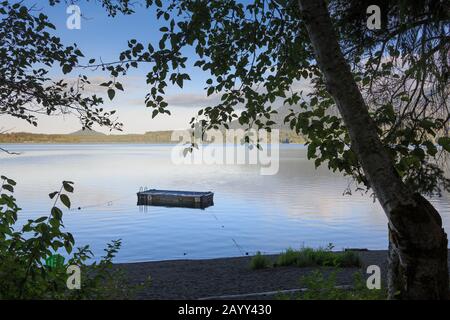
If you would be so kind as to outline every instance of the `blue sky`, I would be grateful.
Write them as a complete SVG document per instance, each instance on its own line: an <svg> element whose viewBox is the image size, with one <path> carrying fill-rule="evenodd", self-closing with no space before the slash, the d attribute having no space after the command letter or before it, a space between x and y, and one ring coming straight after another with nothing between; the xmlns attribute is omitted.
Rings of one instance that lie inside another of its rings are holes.
<svg viewBox="0 0 450 320"><path fill-rule="evenodd" d="M104 62L117 60L119 53L127 48L127 40L134 38L143 43L151 42L155 47L159 40L161 34L159 30L162 22L157 20L154 9L136 5L136 14L125 16L120 14L113 18L108 16L106 12L97 1L88 2L82 1L78 4L82 12L81 29L70 30L66 26L66 21L69 16L66 12L67 4L61 4L51 7L47 5L47 1L32 0L27 3L36 5L36 9L49 16L49 20L56 26L56 33L65 45L77 44L86 57L86 62L91 58L101 58ZM119 79L125 87L125 92L117 92L115 98L112 102L106 97L105 90L95 92L105 98L105 109L116 109L120 121L124 123L124 133L142 133L150 131L187 128L190 118L195 114L199 107L207 104L218 97L206 98L206 94L203 88L207 75L194 68L189 68L188 72L191 76L192 81L185 83L183 90L176 87L169 88L166 96L173 116L159 116L155 119L151 119L151 110L146 108L144 104L145 95L148 91L145 81L145 76L151 65L141 65L138 70L130 71L127 76ZM74 117L41 117L37 129L21 120L10 118L2 118L0 126L13 131L21 131L47 133L67 133L80 129L79 121ZM109 77L107 73L100 71L75 70L64 76L57 67L51 72L51 76L57 78L75 78L79 73L86 74L94 81L101 82ZM106 131L96 127L100 131Z"/></svg>

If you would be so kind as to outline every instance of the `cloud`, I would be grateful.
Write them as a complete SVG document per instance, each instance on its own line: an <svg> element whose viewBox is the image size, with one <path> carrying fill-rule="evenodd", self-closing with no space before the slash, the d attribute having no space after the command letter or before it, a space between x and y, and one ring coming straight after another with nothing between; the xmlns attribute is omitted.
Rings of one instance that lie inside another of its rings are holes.
<svg viewBox="0 0 450 320"><path fill-rule="evenodd" d="M201 93L183 93L171 95L167 96L167 101L170 105L174 106L187 107L204 107L210 105L212 106L220 103L220 94L214 94L207 96L205 92Z"/></svg>
<svg viewBox="0 0 450 320"><path fill-rule="evenodd" d="M199 108L209 106L213 106L220 103L220 94L214 94L210 96L206 96L206 93L202 92L196 93L189 93L167 94L165 97L166 101L169 105L169 107L195 108ZM146 92L142 91L142 97L135 98L127 100L125 104L134 106L136 105L141 106L145 105L145 96Z"/></svg>
<svg viewBox="0 0 450 320"><path fill-rule="evenodd" d="M183 92L175 94L166 94L165 98L170 107L195 108L202 108L208 106L215 106L221 102L221 94L217 93L207 96L206 90L200 90L197 92ZM291 86L291 90L295 92L302 91L306 94L311 92L311 84L307 81L297 81ZM143 92L142 97L130 99L126 101L126 104L135 106L136 105L141 106L145 105L145 96L146 92ZM277 99L276 104L275 102L276 107L282 106L283 99ZM261 93L266 90L263 88L258 88L257 91ZM238 109L244 106L238 105L237 108Z"/></svg>

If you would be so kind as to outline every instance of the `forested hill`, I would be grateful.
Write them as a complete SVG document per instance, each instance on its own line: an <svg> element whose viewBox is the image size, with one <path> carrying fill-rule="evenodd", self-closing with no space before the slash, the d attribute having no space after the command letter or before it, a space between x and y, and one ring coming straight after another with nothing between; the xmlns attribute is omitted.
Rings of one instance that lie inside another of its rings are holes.
<svg viewBox="0 0 450 320"><path fill-rule="evenodd" d="M178 143L178 141L171 141L172 131L154 131L143 134L112 134L108 135L94 131L93 132L78 131L70 134L36 134L23 132L11 133L6 133L0 134L0 144L11 143L50 143L59 144L106 143ZM291 143L304 143L304 139L293 132L289 130L281 130L280 135L280 141L283 142L289 141Z"/></svg>

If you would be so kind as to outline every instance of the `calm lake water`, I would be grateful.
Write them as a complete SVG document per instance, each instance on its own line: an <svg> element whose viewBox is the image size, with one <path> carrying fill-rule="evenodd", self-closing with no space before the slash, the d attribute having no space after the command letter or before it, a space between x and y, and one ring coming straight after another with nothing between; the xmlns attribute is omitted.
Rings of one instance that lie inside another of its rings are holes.
<svg viewBox="0 0 450 320"><path fill-rule="evenodd" d="M171 163L171 145L9 145L8 149L22 152L19 156L0 155L0 173L18 181L15 195L22 209L20 216L21 221L48 214L52 204L47 194L58 189L62 180L75 181L75 193L71 196L73 209L64 213L65 228L74 234L78 245L90 244L96 256L101 255L107 242L113 239L122 239L123 245L115 261L122 262L174 259L191 259L237 256L258 252L277 253L289 247L297 248L303 245L317 247L333 243L338 250L347 247L365 247L371 249L385 249L387 245L387 221L378 203L374 203L370 197L357 194L350 196L342 195L350 181L323 168L315 170L313 163L307 160L305 147L296 145L282 145L280 152L280 168L278 174L270 176L261 175L258 167L254 165L176 165ZM204 210L181 208L148 207L144 210L136 205L136 193L141 187L183 190L214 191L214 206ZM446 230L450 230L450 196L445 196L431 200L443 217Z"/></svg>

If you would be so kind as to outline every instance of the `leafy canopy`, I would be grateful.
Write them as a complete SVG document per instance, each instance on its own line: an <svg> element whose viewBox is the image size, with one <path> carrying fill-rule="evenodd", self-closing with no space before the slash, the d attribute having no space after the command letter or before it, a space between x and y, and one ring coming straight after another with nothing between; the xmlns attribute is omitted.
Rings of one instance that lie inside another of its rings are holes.
<svg viewBox="0 0 450 320"><path fill-rule="evenodd" d="M90 128L94 123L114 129L121 130L121 124L113 117L115 111L105 111L101 106L103 99L95 95L87 96L83 92L90 83L86 76L79 75L72 84L68 81L55 79L49 76L49 72L52 67L60 68L64 74L70 73L84 55L76 45L64 46L59 38L53 35L55 27L44 13L37 14L37 9L29 6L22 2L0 1L0 115L7 115L22 119L35 126L38 126L37 115L50 115L73 114L79 117L83 128Z"/></svg>

